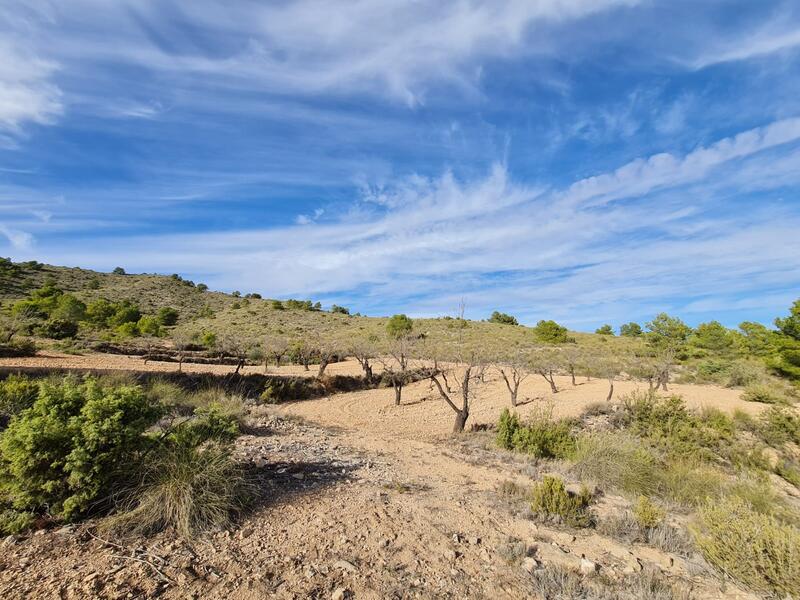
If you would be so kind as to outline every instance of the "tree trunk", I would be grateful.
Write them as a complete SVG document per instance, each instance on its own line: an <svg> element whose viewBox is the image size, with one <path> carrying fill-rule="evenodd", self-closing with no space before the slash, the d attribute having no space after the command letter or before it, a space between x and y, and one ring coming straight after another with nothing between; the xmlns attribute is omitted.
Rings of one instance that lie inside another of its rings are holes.
<svg viewBox="0 0 800 600"><path fill-rule="evenodd" d="M268 358L265 358L264 361L264 374L267 374L268 372Z"/></svg>
<svg viewBox="0 0 800 600"><path fill-rule="evenodd" d="M614 390L614 383L612 379L611 381L609 381L610 386L608 395L606 399L607 402L611 402Z"/></svg>
<svg viewBox="0 0 800 600"><path fill-rule="evenodd" d="M395 383L394 389L395 393L395 404L396 406L400 406L401 402L402 388L403 386L399 383Z"/></svg>
<svg viewBox="0 0 800 600"><path fill-rule="evenodd" d="M469 416L469 412L464 410L456 411L455 423L454 421L453 432L456 433L462 433L464 430L466 422Z"/></svg>
<svg viewBox="0 0 800 600"><path fill-rule="evenodd" d="M323 377L325 371L328 364L328 360L323 358L320 363L317 378L320 379Z"/></svg>
<svg viewBox="0 0 800 600"><path fill-rule="evenodd" d="M309 361L307 357L303 357L302 361L304 368L305 371L309 371Z"/></svg>
<svg viewBox="0 0 800 600"><path fill-rule="evenodd" d="M549 373L540 373L543 377L549 384L551 388L552 393L558 393L558 390L554 381L553 375L551 370Z"/></svg>
<svg viewBox="0 0 800 600"><path fill-rule="evenodd" d="M239 374L240 370L244 367L245 363L245 359L241 358L237 361L236 368L234 374Z"/></svg>
<svg viewBox="0 0 800 600"><path fill-rule="evenodd" d="M578 385L576 384L575 373L574 368L570 368L571 382L573 386L574 386Z"/></svg>
<svg viewBox="0 0 800 600"><path fill-rule="evenodd" d="M182 351L181 353L179 353L178 372L181 373L182 371L182 364L184 359L184 355Z"/></svg>
<svg viewBox="0 0 800 600"><path fill-rule="evenodd" d="M517 396L518 390L514 389L510 391L511 401L512 407L516 407L517 405Z"/></svg>

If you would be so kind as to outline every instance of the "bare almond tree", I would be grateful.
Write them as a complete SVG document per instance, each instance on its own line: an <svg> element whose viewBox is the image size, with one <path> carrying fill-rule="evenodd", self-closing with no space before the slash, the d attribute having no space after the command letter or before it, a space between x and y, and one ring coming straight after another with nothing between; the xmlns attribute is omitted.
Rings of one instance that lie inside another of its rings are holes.
<svg viewBox="0 0 800 600"><path fill-rule="evenodd" d="M408 382L408 370L415 344L414 338L410 335L401 335L390 339L386 348L388 356L378 357L379 362L382 364L384 375L394 388L395 394L395 406L401 405L402 390Z"/></svg>
<svg viewBox="0 0 800 600"><path fill-rule="evenodd" d="M529 350L522 348L516 348L508 358L499 362L497 368L501 375L509 392L512 408L517 406L518 393L520 385L530 374L529 367Z"/></svg>
<svg viewBox="0 0 800 600"><path fill-rule="evenodd" d="M570 375L572 385L576 387L576 372L580 370L586 371L585 358L586 360L586 352L582 349L573 345L568 345L561 349L561 358L562 356L564 366Z"/></svg>
<svg viewBox="0 0 800 600"><path fill-rule="evenodd" d="M478 353L473 351L455 358L454 362L446 363L434 359L434 366L430 373L429 378L438 391L442 398L455 413L453 433L462 433L470 414L470 404L474 398L485 368L485 362Z"/></svg>
<svg viewBox="0 0 800 600"><path fill-rule="evenodd" d="M563 367L563 361L559 350L552 348L538 348L531 353L529 365L532 371L540 375L549 383L552 393L558 393L558 389L555 381L555 375L559 368Z"/></svg>
<svg viewBox="0 0 800 600"><path fill-rule="evenodd" d="M349 352L359 363L363 371L365 380L370 382L374 379L373 366L371 361L375 359L378 353L376 344L377 339L374 335L367 339L357 339L349 344Z"/></svg>
<svg viewBox="0 0 800 600"><path fill-rule="evenodd" d="M592 360L590 370L594 372L597 377L605 378L609 384L609 389L606 401L609 402L613 399L614 385L615 381L623 371L623 363L617 356L610 354L596 355Z"/></svg>
<svg viewBox="0 0 800 600"><path fill-rule="evenodd" d="M264 373L268 373L268 361L271 359L278 369L281 365L282 358L290 351L290 345L289 341L286 337L278 335L268 335L263 342Z"/></svg>
<svg viewBox="0 0 800 600"><path fill-rule="evenodd" d="M177 353L178 359L178 373L182 372L182 365L184 361L186 352L193 342L193 335L185 331L179 330L174 330L171 337L172 343Z"/></svg>

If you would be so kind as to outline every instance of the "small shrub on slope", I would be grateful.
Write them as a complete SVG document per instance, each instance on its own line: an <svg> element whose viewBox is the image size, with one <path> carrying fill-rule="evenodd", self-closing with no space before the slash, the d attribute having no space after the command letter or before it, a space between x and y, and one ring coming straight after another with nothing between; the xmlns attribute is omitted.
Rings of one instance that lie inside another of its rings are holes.
<svg viewBox="0 0 800 600"><path fill-rule="evenodd" d="M603 433L596 433L582 436L578 438L573 458L575 462L571 470L579 479L593 482L605 489L616 489L628 493L650 495L657 489L659 465L655 456L636 439L623 434Z"/></svg>
<svg viewBox="0 0 800 600"><path fill-rule="evenodd" d="M729 576L756 591L784 596L790 596L800 591L800 530L792 526L783 524L773 517L755 512L744 500L732 498L719 502L709 502L700 510L698 527L694 531L697 544L707 561Z"/></svg>
<svg viewBox="0 0 800 600"><path fill-rule="evenodd" d="M541 482L535 484L531 493L531 508L533 512L541 516L550 517L558 517L568 524L574 526L588 526L591 520L587 509L591 500L591 494L584 488L579 494L573 494L566 490L563 480L553 476L545 476Z"/></svg>

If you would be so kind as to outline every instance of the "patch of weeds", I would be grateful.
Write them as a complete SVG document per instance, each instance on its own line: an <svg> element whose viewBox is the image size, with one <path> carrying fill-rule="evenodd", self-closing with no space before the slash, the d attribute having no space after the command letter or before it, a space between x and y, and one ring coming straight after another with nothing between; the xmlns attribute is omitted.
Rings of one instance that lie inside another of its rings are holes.
<svg viewBox="0 0 800 600"><path fill-rule="evenodd" d="M588 511L588 507L591 501L591 495L585 487L577 494L568 491L562 479L552 476L545 476L541 482L534 484L531 494L531 509L533 513L541 517L555 519L575 527L585 527L591 525L591 516Z"/></svg>
<svg viewBox="0 0 800 600"><path fill-rule="evenodd" d="M524 558L533 556L536 550L536 546L530 546L521 539L514 537L510 537L496 549L498 554L508 565L518 565Z"/></svg>
<svg viewBox="0 0 800 600"><path fill-rule="evenodd" d="M646 496L640 496L633 508L633 515L637 523L644 529L651 529L656 527L663 523L666 514L664 510L656 505Z"/></svg>
<svg viewBox="0 0 800 600"><path fill-rule="evenodd" d="M781 390L774 386L766 383L750 383L745 388L741 396L741 400L769 404L789 404L788 398L783 394Z"/></svg>
<svg viewBox="0 0 800 600"><path fill-rule="evenodd" d="M8 508L0 511L0 534L5 535L12 535L20 533L29 529L34 523L36 519L36 515L32 512L15 510L15 509Z"/></svg>
<svg viewBox="0 0 800 600"><path fill-rule="evenodd" d="M697 506L709 497L718 497L722 495L728 480L724 474L717 469L698 461L689 459L690 460L673 460L668 462L659 474L658 495L683 506Z"/></svg>
<svg viewBox="0 0 800 600"><path fill-rule="evenodd" d="M574 463L570 470L580 479L593 482L605 489L615 489L628 493L649 495L656 490L658 483L657 475L659 468L658 461L654 454L641 444L639 440L622 433L595 433L580 436L577 441L575 451L573 455Z"/></svg>
<svg viewBox="0 0 800 600"><path fill-rule="evenodd" d="M689 588L681 582L672 582L656 570L650 568L614 581L601 576L589 578L585 578L575 571L556 564L549 564L533 572L533 587L538 596L550 600L688 600L690 596Z"/></svg>
<svg viewBox="0 0 800 600"><path fill-rule="evenodd" d="M800 466L795 462L787 460L783 460L778 463L775 468L775 473L796 487L800 488Z"/></svg>
<svg viewBox="0 0 800 600"><path fill-rule="evenodd" d="M774 406L763 413L758 429L759 434L766 444L775 447L779 447L788 442L792 442L796 444L800 444L800 417L785 408Z"/></svg>
<svg viewBox="0 0 800 600"><path fill-rule="evenodd" d="M709 501L701 509L697 526L694 530L695 538L698 546L707 561L723 573L757 592L789 597L800 589L800 530L790 525L783 524L773 517L757 512L745 501L740 498L730 498L716 502Z"/></svg>

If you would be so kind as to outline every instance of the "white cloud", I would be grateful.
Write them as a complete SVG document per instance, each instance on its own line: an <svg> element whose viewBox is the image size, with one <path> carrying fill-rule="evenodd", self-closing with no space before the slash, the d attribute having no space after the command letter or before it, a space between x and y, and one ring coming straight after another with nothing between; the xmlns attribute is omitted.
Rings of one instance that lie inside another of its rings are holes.
<svg viewBox="0 0 800 600"><path fill-rule="evenodd" d="M49 79L55 67L51 62L43 60L34 54L23 50L24 45L9 37L0 37L0 134L4 131L8 134L19 134L26 123L47 124L51 123L62 113L61 92Z"/></svg>
<svg viewBox="0 0 800 600"><path fill-rule="evenodd" d="M705 53L693 61L694 68L699 69L712 65L723 63L748 60L795 49L800 45L800 29L794 29L787 31L782 31L773 22L754 32L750 32L737 39L727 40L718 46L707 49Z"/></svg>
<svg viewBox="0 0 800 600"><path fill-rule="evenodd" d="M800 139L800 121L786 120L723 139L682 156L650 157L609 173L583 180L565 190L547 191L513 182L503 165L497 165L485 176L466 183L445 172L438 180L415 176L367 194L366 210L358 210L318 223L264 230L108 239L96 241L91 251L69 250L38 257L109 269L120 262L128 269L199 274L209 283L229 289L247 287L271 295L325 295L338 301L358 288L362 304L376 310L393 302L413 306L419 313L438 314L451 309L462 295L476 314L503 307L528 320L548 315L574 323L637 318L631 307L681 307L685 300L713 295L723 310L725 300L775 290L771 297L784 299L787 290L800 285L799 240L800 216L751 205L746 211L726 209L731 196L795 180L800 169L800 153L791 153L776 161L767 151L778 144ZM607 200L634 194L643 196L637 203L618 207ZM271 266L268 279L261 279L265 263Z"/></svg>
<svg viewBox="0 0 800 600"><path fill-rule="evenodd" d="M27 232L16 229L0 224L0 235L3 235L10 243L12 247L16 250L22 251L29 250L32 246L34 239L33 235Z"/></svg>

